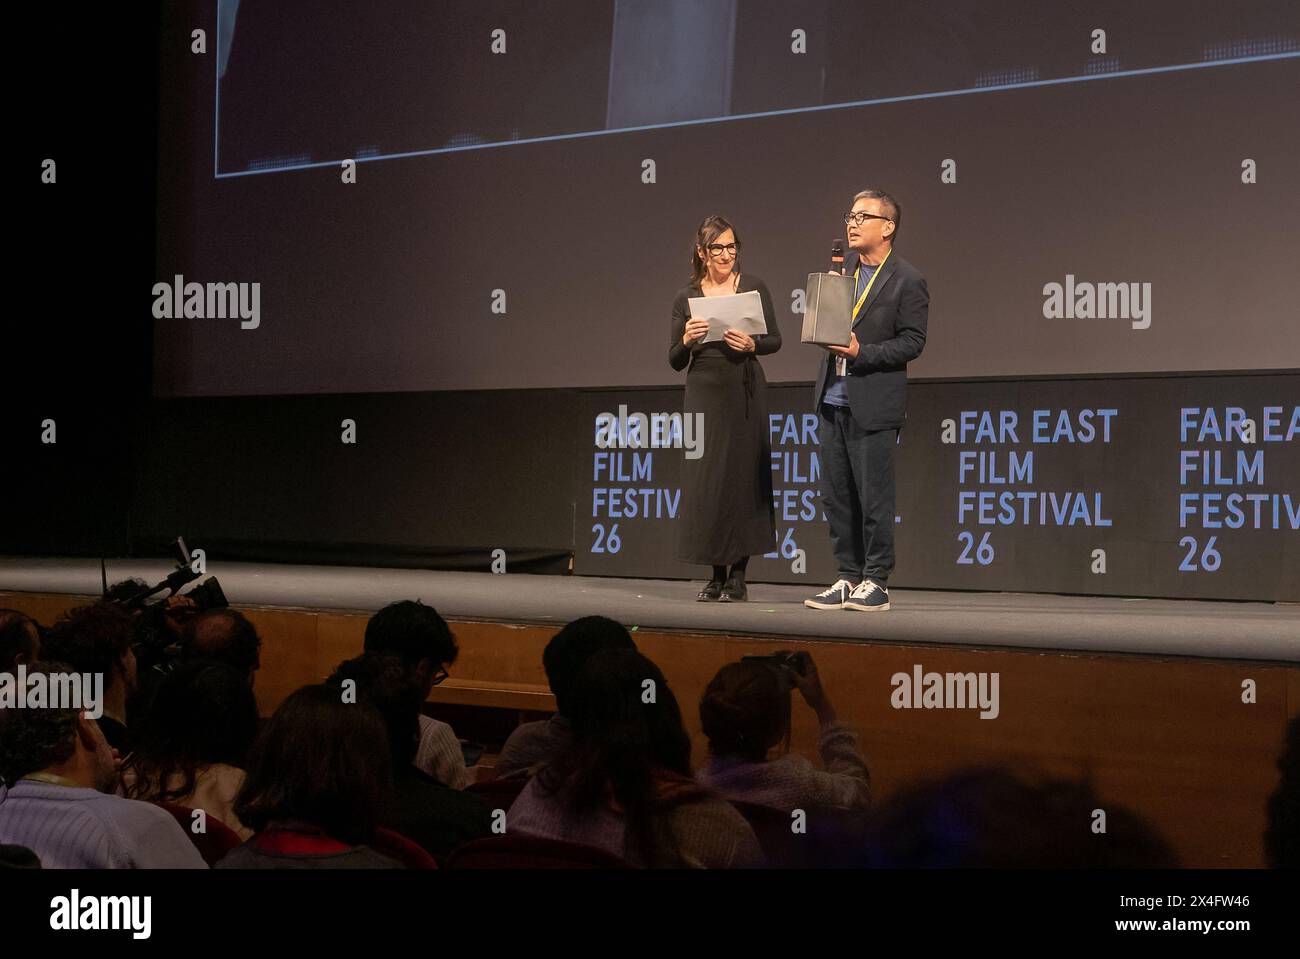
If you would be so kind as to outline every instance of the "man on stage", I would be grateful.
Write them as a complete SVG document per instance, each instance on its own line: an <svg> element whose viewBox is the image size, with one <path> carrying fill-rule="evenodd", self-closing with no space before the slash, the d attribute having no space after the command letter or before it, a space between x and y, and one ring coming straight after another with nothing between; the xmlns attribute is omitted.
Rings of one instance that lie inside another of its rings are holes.
<svg viewBox="0 0 1300 959"><path fill-rule="evenodd" d="M820 450L822 501L839 570L835 584L804 601L809 608L884 611L890 608L887 586L894 564L895 485L894 460L899 432L905 421L906 366L922 352L926 339L929 297L924 275L893 251L901 221L901 207L891 195L875 189L858 193L845 220L850 253L845 259L844 272L855 277L852 335L847 347L829 347L815 386L815 408L820 412Z"/></svg>

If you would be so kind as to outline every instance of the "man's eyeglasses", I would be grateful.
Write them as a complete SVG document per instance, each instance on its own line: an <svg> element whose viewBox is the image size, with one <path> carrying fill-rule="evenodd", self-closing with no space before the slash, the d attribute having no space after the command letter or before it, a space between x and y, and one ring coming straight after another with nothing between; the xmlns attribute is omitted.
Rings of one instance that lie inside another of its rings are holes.
<svg viewBox="0 0 1300 959"><path fill-rule="evenodd" d="M725 244L727 245L717 244L709 244L706 248L710 256L717 258L726 253L734 257L740 248L738 243Z"/></svg>
<svg viewBox="0 0 1300 959"><path fill-rule="evenodd" d="M888 221L892 218L884 216L862 212L850 212L845 214L843 218L846 225L850 224L860 226L868 219L879 219Z"/></svg>
<svg viewBox="0 0 1300 959"><path fill-rule="evenodd" d="M432 685L436 686L448 679L450 674L447 672L445 668L439 667L439 668L432 678Z"/></svg>

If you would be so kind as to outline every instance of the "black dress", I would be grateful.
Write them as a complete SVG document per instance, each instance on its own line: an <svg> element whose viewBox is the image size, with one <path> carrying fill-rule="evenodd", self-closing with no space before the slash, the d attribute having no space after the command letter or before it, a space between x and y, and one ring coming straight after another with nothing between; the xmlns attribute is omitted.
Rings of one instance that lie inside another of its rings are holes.
<svg viewBox="0 0 1300 959"><path fill-rule="evenodd" d="M689 311L688 298L704 295L698 283L678 291L673 306L669 363L677 371L688 367L683 415L703 414L703 454L697 459L684 458L677 550L678 557L686 562L710 565L726 565L748 556L770 552L775 546L775 532L766 381L756 356L777 352L782 342L769 291L759 277L741 272L737 292L759 292L768 334L755 337L756 353L739 353L723 342L682 344Z"/></svg>

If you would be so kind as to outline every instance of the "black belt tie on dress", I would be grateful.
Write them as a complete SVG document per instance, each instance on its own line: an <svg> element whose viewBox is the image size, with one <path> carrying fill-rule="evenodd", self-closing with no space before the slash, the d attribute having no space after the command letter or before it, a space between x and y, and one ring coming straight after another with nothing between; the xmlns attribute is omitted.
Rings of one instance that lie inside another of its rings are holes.
<svg viewBox="0 0 1300 959"><path fill-rule="evenodd" d="M756 387L755 379L753 369L753 357L751 353L743 362L743 385L746 396L746 419L749 419L750 409L750 402L754 395Z"/></svg>

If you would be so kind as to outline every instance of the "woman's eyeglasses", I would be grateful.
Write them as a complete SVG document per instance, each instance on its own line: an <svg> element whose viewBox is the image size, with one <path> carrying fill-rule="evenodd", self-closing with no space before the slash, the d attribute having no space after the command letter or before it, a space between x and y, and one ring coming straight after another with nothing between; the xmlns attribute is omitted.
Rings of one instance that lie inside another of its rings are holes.
<svg viewBox="0 0 1300 959"><path fill-rule="evenodd" d="M734 257L740 248L738 243L725 244L727 245L717 244L709 244L706 248L710 256L717 258L726 253Z"/></svg>

